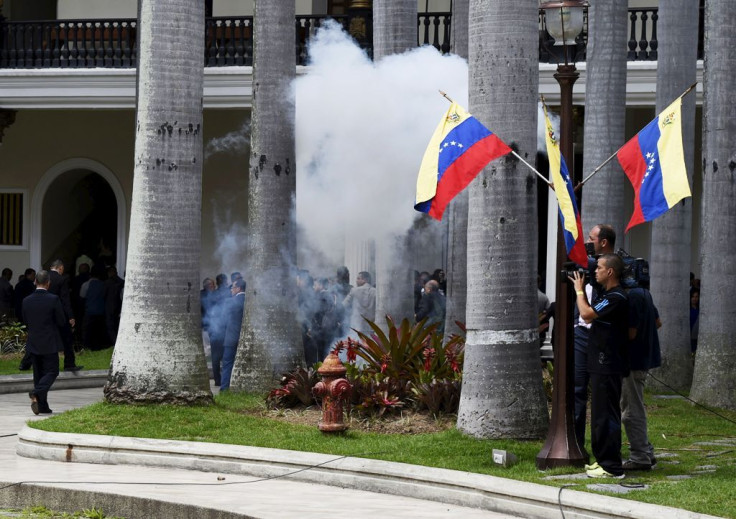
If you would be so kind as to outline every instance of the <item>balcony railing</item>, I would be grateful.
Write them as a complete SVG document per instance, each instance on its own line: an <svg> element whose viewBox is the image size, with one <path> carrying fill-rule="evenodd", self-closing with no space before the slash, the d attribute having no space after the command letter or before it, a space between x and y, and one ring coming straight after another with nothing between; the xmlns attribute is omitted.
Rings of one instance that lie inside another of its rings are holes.
<svg viewBox="0 0 736 519"><path fill-rule="evenodd" d="M135 68L137 56L136 36L137 24L136 19L95 20L0 21L0 68ZM204 65L208 67L253 65L253 17L239 17L207 17L206 25ZM629 9L630 28L628 44L628 60L633 61L652 61L657 59L657 30L658 12L656 8ZM419 13L417 39L418 45L431 45L443 53L450 52L451 12ZM320 26L329 18L325 15L299 15L295 21L295 58L297 64L306 64L308 43ZM363 48L372 56L370 25L356 25L350 16L334 16L335 20L347 31L355 36ZM554 63L561 60L559 47L554 47L545 26L544 13L540 10L539 22L540 38L540 61ZM578 37L574 60L584 61L588 32L584 30ZM701 8L698 57L702 59L703 12Z"/></svg>

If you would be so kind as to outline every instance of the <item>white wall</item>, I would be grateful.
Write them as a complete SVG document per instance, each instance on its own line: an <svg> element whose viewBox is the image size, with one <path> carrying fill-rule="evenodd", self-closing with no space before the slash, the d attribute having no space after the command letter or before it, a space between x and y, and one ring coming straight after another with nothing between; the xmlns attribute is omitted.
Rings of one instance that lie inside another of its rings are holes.
<svg viewBox="0 0 736 519"><path fill-rule="evenodd" d="M137 0L58 0L58 4L57 11L59 19L82 19L105 18L137 18Z"/></svg>

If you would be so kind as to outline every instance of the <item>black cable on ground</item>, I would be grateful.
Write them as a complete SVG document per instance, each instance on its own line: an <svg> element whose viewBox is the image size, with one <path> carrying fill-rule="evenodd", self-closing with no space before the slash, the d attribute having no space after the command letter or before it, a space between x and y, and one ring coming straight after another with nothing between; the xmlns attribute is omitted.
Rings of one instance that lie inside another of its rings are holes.
<svg viewBox="0 0 736 519"><path fill-rule="evenodd" d="M254 483L282 478L293 475L316 468L347 458L349 456L341 456L323 462L298 469L284 474L260 478L254 480L227 482L208 483L204 482L155 482L125 481L22 481L16 482L0 487L0 490L25 484L108 484L131 485L148 485L171 486L187 486L191 485L200 486L219 486L245 484ZM377 453L363 453L365 454L375 454Z"/></svg>
<svg viewBox="0 0 736 519"><path fill-rule="evenodd" d="M14 433L10 434L0 435L0 438L4 438L9 437L16 436L19 434L17 433Z"/></svg>
<svg viewBox="0 0 736 519"><path fill-rule="evenodd" d="M558 496L558 504L560 512L562 516L562 519L566 519L561 499L562 490L566 488L577 486L577 484L566 484L559 487Z"/></svg>
<svg viewBox="0 0 736 519"><path fill-rule="evenodd" d="M736 424L736 420L734 420L719 413L718 412L703 405L683 394L678 391L674 388L664 382L648 372L648 375L657 382L661 384L681 397L715 415L731 423Z"/></svg>

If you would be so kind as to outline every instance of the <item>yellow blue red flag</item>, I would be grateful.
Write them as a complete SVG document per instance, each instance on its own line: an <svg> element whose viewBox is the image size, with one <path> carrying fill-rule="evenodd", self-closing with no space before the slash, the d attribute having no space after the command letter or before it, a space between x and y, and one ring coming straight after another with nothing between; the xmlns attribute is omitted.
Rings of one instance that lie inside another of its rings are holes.
<svg viewBox="0 0 736 519"><path fill-rule="evenodd" d="M635 192L634 211L626 231L638 224L655 219L667 211L684 198L691 196L685 163L682 139L681 108L681 96L669 106L618 151L617 158L633 187Z"/></svg>
<svg viewBox="0 0 736 519"><path fill-rule="evenodd" d="M417 179L417 191L414 208L418 211L426 213L437 220L441 220L444 210L451 200L466 187L489 162L510 152L511 149L474 117L457 104L453 102L436 129L425 152Z"/></svg>
<svg viewBox="0 0 736 519"><path fill-rule="evenodd" d="M572 183L565 160L561 153L557 137L547 113L546 105L544 106L545 122L545 133L550 175L558 202L559 208L560 225L562 229L567 252L569 259L584 267L588 267L588 260L583 240L582 226Z"/></svg>

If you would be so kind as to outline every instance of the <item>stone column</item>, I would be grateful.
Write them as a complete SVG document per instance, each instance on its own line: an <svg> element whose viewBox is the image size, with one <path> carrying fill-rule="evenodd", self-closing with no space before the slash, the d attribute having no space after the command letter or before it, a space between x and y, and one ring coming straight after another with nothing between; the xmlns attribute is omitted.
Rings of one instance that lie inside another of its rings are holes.
<svg viewBox="0 0 736 519"><path fill-rule="evenodd" d="M359 238L348 236L345 241L344 265L349 269L351 284L355 285L355 280L359 272L366 271L370 273L375 283L376 276L375 253L375 242L372 240L366 240Z"/></svg>

